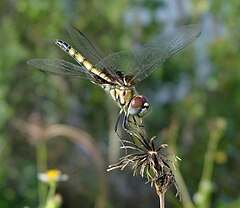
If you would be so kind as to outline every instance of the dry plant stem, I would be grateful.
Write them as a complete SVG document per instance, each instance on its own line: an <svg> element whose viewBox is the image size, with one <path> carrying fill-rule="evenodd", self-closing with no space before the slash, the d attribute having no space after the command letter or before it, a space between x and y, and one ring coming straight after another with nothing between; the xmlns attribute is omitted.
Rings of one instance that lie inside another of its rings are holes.
<svg viewBox="0 0 240 208"><path fill-rule="evenodd" d="M165 208L165 193L157 193L157 194L159 198L159 207L161 208Z"/></svg>

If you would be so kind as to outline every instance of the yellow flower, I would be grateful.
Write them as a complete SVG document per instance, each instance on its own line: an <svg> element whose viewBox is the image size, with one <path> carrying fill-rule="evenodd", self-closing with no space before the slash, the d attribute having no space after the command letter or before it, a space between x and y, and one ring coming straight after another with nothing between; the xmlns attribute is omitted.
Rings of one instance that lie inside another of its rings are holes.
<svg viewBox="0 0 240 208"><path fill-rule="evenodd" d="M64 174L62 174L60 170L55 169L51 169L49 170L48 170L44 173L39 173L38 175L38 179L43 182L46 183L52 183L57 182L64 181L68 180L68 175Z"/></svg>

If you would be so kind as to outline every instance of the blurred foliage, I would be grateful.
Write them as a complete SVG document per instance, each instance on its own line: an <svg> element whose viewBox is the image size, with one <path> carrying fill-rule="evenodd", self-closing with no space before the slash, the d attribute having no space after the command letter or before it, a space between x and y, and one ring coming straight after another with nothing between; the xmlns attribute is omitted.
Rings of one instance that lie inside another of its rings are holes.
<svg viewBox="0 0 240 208"><path fill-rule="evenodd" d="M135 0L131 1L121 0L77 0L53 0L49 1L27 0L12 1L2 0L0 4L0 37L1 41L0 60L0 154L0 203L1 207L34 207L39 204L37 174L40 154L37 148L39 144L46 143L48 168L58 168L69 175L70 179L67 185L60 185L59 190L63 200L63 207L93 207L99 194L99 174L96 165L92 161L88 151L84 148L59 137L46 142L36 140L35 135L41 136L36 126L44 127L54 123L63 123L77 127L89 133L95 140L95 144L105 159L107 168L108 141L116 113L111 101L102 89L85 80L75 80L43 74L27 65L26 60L34 58L59 58L71 60L67 55L54 45L53 40L59 38L71 42L64 27L71 24L83 31L103 56L114 51L132 49L169 25L176 26L192 23L200 23L202 28L202 35L192 46L173 57L149 77L137 86L138 91L147 96L152 106L151 112L144 120L150 135L157 135L160 143L170 143L173 151L182 158L179 168L189 195L189 201L181 203L168 192L168 207L192 207L201 207L198 191L205 190L202 181L206 164L206 154L213 134L219 131L212 123L220 121L226 124L226 129L221 134L215 145L213 160L211 164L212 172L208 176L209 189L205 191L207 202L203 207L239 207L240 165L239 149L240 145L239 133L240 113L240 65L239 36L240 32L239 15L240 2L236 0L231 1L186 1L171 1L172 3L162 0ZM118 172L106 173L108 185L108 194L104 207L158 207L158 202L154 192L140 177L133 178L130 171ZM174 142L170 137L173 125L178 126ZM23 125L16 125L16 119L27 123Z"/></svg>

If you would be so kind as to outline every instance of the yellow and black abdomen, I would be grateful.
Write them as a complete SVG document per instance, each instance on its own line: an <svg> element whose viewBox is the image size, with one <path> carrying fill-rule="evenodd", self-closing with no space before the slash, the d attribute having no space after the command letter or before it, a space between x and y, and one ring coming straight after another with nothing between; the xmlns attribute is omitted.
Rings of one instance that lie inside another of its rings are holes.
<svg viewBox="0 0 240 208"><path fill-rule="evenodd" d="M111 78L109 77L104 73L98 69L93 66L89 61L76 50L67 43L61 40L57 40L59 39L55 40L56 45L58 45L61 49L67 53L77 61L80 65L84 66L84 68L90 72L98 77L99 77L107 82L112 82Z"/></svg>

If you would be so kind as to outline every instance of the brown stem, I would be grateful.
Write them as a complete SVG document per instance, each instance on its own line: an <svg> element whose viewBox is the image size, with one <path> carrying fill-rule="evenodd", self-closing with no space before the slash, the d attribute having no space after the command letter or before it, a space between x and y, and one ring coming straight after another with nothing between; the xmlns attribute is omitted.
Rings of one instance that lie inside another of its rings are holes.
<svg viewBox="0 0 240 208"><path fill-rule="evenodd" d="M160 208L164 208L165 206L165 193L158 193L159 199L159 206Z"/></svg>

